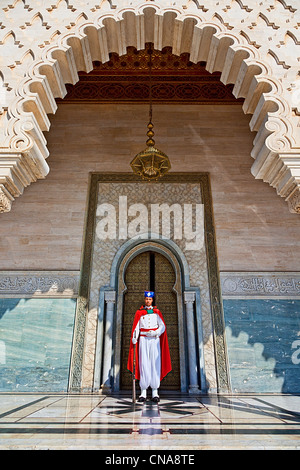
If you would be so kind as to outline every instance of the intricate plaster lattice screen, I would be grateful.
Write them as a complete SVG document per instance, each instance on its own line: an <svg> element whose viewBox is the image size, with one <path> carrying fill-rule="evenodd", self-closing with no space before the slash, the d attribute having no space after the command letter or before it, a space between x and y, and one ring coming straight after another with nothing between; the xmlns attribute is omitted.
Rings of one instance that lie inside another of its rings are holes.
<svg viewBox="0 0 300 470"><path fill-rule="evenodd" d="M75 0L13 0L1 2L0 19L0 95L1 99L0 156L0 212L9 211L14 198L22 194L24 188L49 172L47 144L43 132L49 130L50 124L47 114L57 112L56 98L63 98L66 93L65 83L75 84L78 80L78 71L91 71L95 60L103 62L108 61L110 51L125 55L127 45L143 49L146 42L153 42L156 49L171 46L174 54L189 53L191 62L205 61L208 72L220 71L223 84L234 84L233 92L236 98L244 98L243 111L252 115L249 128L256 133L252 153L253 160L252 174L275 188L278 194L287 200L291 211L300 213L300 79L299 72L300 18L298 0L200 0L144 0L104 0L99 2Z"/></svg>

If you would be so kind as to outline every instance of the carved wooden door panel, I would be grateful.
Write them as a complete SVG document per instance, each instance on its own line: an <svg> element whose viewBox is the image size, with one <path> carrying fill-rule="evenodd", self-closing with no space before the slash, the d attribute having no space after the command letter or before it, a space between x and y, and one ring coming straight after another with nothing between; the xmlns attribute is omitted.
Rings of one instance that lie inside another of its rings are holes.
<svg viewBox="0 0 300 470"><path fill-rule="evenodd" d="M144 303L144 290L154 290L156 294L155 303L162 312L166 323L172 364L172 371L165 377L161 383L161 390L180 390L179 344L178 335L178 325L177 302L176 295L172 290L175 283L175 273L172 266L165 256L158 253L147 251L134 258L130 263L125 274L125 282L127 289L124 300L124 306L122 328L121 384L121 389L131 389L132 385L132 377L130 373L127 369L127 363L131 331L134 317L136 310Z"/></svg>
<svg viewBox="0 0 300 470"><path fill-rule="evenodd" d="M172 371L161 381L161 389L172 390L180 390L180 378L179 355L178 313L177 310L177 296L173 289L176 281L175 272L171 264L166 257L158 253L155 253L155 291L156 295L155 302L157 306L162 312L167 328L168 339L172 365Z"/></svg>
<svg viewBox="0 0 300 470"><path fill-rule="evenodd" d="M150 289L149 285L150 279L150 259L149 252L145 252L135 257L128 266L125 275L125 282L127 289L124 300L124 304L122 326L122 337L121 360L121 364L120 389L128 389L132 388L132 375L127 369L127 364L129 349L131 332L135 313L138 308L143 304L144 296L144 291Z"/></svg>

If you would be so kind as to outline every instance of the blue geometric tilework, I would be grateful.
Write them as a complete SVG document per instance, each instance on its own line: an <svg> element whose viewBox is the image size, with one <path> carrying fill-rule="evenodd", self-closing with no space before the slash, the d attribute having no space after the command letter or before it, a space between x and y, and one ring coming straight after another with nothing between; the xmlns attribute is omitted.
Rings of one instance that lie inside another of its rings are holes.
<svg viewBox="0 0 300 470"><path fill-rule="evenodd" d="M47 392L67 391L74 324L76 299L22 299L18 299L0 299L0 391Z"/></svg>
<svg viewBox="0 0 300 470"><path fill-rule="evenodd" d="M224 299L223 303L226 329L226 337L231 379L232 391L237 392L249 392L300 393L300 300L284 299Z"/></svg>

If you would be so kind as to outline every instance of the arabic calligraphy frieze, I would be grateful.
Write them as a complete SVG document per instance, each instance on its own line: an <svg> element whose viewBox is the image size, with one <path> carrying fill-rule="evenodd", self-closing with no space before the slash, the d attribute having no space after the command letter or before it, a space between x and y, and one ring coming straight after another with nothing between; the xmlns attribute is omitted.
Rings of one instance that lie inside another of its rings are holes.
<svg viewBox="0 0 300 470"><path fill-rule="evenodd" d="M283 296L287 297L294 296L300 296L300 273L224 273L220 273L222 292L223 297L230 296Z"/></svg>

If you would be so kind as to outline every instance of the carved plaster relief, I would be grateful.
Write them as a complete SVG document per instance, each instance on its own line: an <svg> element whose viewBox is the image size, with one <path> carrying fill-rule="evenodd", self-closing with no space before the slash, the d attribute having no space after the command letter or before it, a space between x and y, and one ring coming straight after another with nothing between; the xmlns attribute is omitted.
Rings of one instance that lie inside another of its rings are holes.
<svg viewBox="0 0 300 470"><path fill-rule="evenodd" d="M76 84L79 71L91 72L94 61L107 62L112 51L124 56L129 45L143 50L146 42L153 42L156 49L161 50L166 46L172 47L173 54L189 53L191 62L204 61L209 72L220 71L223 84L234 84L233 93L236 98L244 98L243 111L252 115L249 128L256 133L252 154L254 160L252 174L274 187L279 195L287 200L290 210L299 214L300 168L300 148L299 105L300 101L299 58L299 29L300 19L296 1L272 0L261 2L257 0L206 1L201 5L195 0L158 1L120 0L113 3L106 1L96 5L76 0L58 0L49 6L45 2L17 0L2 7L0 37L1 64L0 81L1 102L0 163L0 212L9 211L13 200L21 194L25 187L38 179L46 177L49 171L47 143L43 132L49 130L50 124L47 114L56 112L57 106L55 99L66 96L66 83Z"/></svg>
<svg viewBox="0 0 300 470"><path fill-rule="evenodd" d="M96 235L94 240L90 296L85 344L88 349L84 355L85 359L83 369L83 387L87 389L91 387L94 371L93 351L95 351L95 336L99 299L99 288L110 285L110 279L112 263L117 252L123 244L125 240L100 240ZM133 182L125 185L121 183L102 183L99 187L98 202L108 202L118 208L119 203L119 196L126 194L128 198L128 206L142 200L144 205L157 202L158 203L166 202L170 205L179 201L201 203L200 189L198 184L191 185L183 183L172 184L164 183L156 185L159 190L153 192L154 188L144 183ZM202 326L203 330L204 356L207 360L207 368L208 380L212 388L216 388L213 339L207 270L205 247L200 251L185 251L184 240L178 240L177 244L185 254L189 268L190 280L190 285L200 287L201 294ZM96 216L96 224L101 219Z"/></svg>
<svg viewBox="0 0 300 470"><path fill-rule="evenodd" d="M118 225L117 236L104 240L99 238L98 224L103 218L97 212L100 204L107 204L118 210L121 196L127 196L127 208L142 201L144 206L167 202L169 206L173 204L205 204L205 243L199 250L186 250L186 239L171 240L154 237L155 244L161 243L179 257L177 261L185 266L182 289L187 292L191 289L198 293L196 297L198 306L201 312L201 322L197 328L201 328L201 355L209 390L228 389L227 375L225 355L223 319L219 294L218 277L210 197L207 174L180 174L166 175L164 182L149 185L140 181L134 174L92 174L83 263L83 268L78 298L70 387L74 390L92 390L95 382L99 383L98 371L94 369L96 363L98 368L100 354L97 350L102 343L99 334L104 335L103 324L100 328L98 319L104 317L105 292L110 291L119 292L117 284L120 263L128 251L146 240L152 240L153 232L144 234L142 240L120 236L120 226ZM120 299L116 298L116 306L120 305Z"/></svg>

